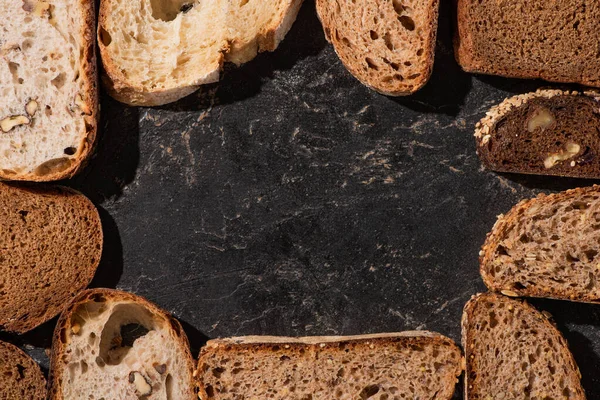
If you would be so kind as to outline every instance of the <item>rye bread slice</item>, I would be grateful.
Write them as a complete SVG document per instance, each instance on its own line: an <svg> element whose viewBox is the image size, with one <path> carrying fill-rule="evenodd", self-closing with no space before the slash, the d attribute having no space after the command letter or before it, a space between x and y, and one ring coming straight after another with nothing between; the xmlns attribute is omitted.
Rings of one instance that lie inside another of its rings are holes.
<svg viewBox="0 0 600 400"><path fill-rule="evenodd" d="M600 178L600 93L556 90L539 90L535 92L514 96L489 110L486 116L476 126L475 135L478 155L486 168L494 171L518 173L590 178Z"/></svg>
<svg viewBox="0 0 600 400"><path fill-rule="evenodd" d="M465 389L465 400L487 400L556 399L585 400L585 395L580 382L581 376L566 341L561 334L546 316L527 303L512 299L498 294L487 293L474 296L465 306L462 321L462 342L466 358Z"/></svg>
<svg viewBox="0 0 600 400"><path fill-rule="evenodd" d="M46 381L42 372L38 364L25 353L17 347L9 343L0 341L0 399L7 400L42 400L46 399Z"/></svg>
<svg viewBox="0 0 600 400"><path fill-rule="evenodd" d="M192 375L194 367L187 337L180 323L169 314L140 296L116 290L104 289L85 290L74 298L62 314L55 329L52 347L50 378L50 400L92 399L153 400L196 400Z"/></svg>
<svg viewBox="0 0 600 400"><path fill-rule="evenodd" d="M431 74L433 66L438 19L439 0L416 1L412 0L317 0L316 4L319 17L323 25L327 40L332 43L337 54L347 69L363 84L383 94L394 96L407 95L415 92L425 85Z"/></svg>
<svg viewBox="0 0 600 400"><path fill-rule="evenodd" d="M427 332L405 332L388 334L339 337L314 337L300 338L278 337L246 337L212 340L201 350L196 375L199 388L199 396L201 400L242 398L273 399L374 399L415 398L440 400L452 398L456 382L463 369L463 359L460 351L453 341L439 334Z"/></svg>
<svg viewBox="0 0 600 400"><path fill-rule="evenodd" d="M84 195L72 189L56 186L35 186L0 183L0 269L0 329L23 334L59 314L72 297L87 286L93 277L101 257L103 238L101 223L97 209Z"/></svg>
<svg viewBox="0 0 600 400"><path fill-rule="evenodd" d="M480 253L480 272L485 283L490 290L513 296L543 297L584 302L600 302L600 269L598 265L600 258L600 186L573 189L552 195L540 195L536 198L520 202L505 215L501 215L488 235Z"/></svg>
<svg viewBox="0 0 600 400"><path fill-rule="evenodd" d="M457 29L455 37L455 53L457 60L465 71L519 78L539 78L550 81L579 83L590 86L600 87L600 53L598 45L600 41L600 3L595 0L556 0L534 1L484 0L457 0Z"/></svg>

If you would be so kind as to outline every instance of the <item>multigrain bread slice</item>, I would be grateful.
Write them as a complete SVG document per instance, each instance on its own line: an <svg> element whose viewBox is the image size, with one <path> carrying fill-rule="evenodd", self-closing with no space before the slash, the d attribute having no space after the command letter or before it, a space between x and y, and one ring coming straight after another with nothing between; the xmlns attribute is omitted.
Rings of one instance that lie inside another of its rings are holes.
<svg viewBox="0 0 600 400"><path fill-rule="evenodd" d="M462 321L462 342L466 357L465 390L465 400L487 400L556 399L585 400L585 395L580 382L581 376L565 339L547 317L529 304L497 294L488 293L475 296L465 305Z"/></svg>
<svg viewBox="0 0 600 400"><path fill-rule="evenodd" d="M25 353L14 345L0 341L0 399L7 400L46 400L46 381L38 364Z"/></svg>
<svg viewBox="0 0 600 400"><path fill-rule="evenodd" d="M488 235L480 253L480 272L485 283L490 290L513 296L545 297L583 302L600 302L600 193L600 186L573 189L556 194L546 195L541 194L536 198L520 202L505 215L501 215Z"/></svg>
<svg viewBox="0 0 600 400"><path fill-rule="evenodd" d="M87 286L93 277L101 257L103 242L103 235L98 211L85 196L71 189L53 186L35 186L0 183L0 328L12 332L23 333L47 321L60 313L70 299Z"/></svg>
<svg viewBox="0 0 600 400"><path fill-rule="evenodd" d="M169 314L141 297L121 291L106 289L94 289L83 292L74 299L60 317L55 330L52 348L50 379L50 400L66 399L177 400L196 400L192 376L194 364L190 353L188 339L179 322Z"/></svg>
<svg viewBox="0 0 600 400"><path fill-rule="evenodd" d="M133 105L159 105L175 101L194 92L202 85L218 81L223 62L232 62L239 65L253 59L259 52L275 50L293 24L303 0L102 0L100 7L98 42L106 75L102 78L110 94L118 100Z"/></svg>
<svg viewBox="0 0 600 400"><path fill-rule="evenodd" d="M433 67L438 18L439 0L317 0L316 4L319 17L323 25L327 40L332 43L336 52L347 69L363 84L383 94L394 96L409 95L424 86L430 77Z"/></svg>
<svg viewBox="0 0 600 400"><path fill-rule="evenodd" d="M486 0L457 0L457 29L455 39L455 54L459 63L465 71L519 78L540 78L549 81L579 83L590 86L600 87L600 54L598 46L600 39L600 3L596 0L556 0L534 1Z"/></svg>
<svg viewBox="0 0 600 400"><path fill-rule="evenodd" d="M427 332L405 332L399 333L342 337L313 337L299 338L258 336L211 340L201 351L196 372L200 400L244 398L253 399L368 399L378 400L408 398L433 399L437 400L450 399L454 393L456 381L462 372L464 362L460 351L453 341L439 334Z"/></svg>
<svg viewBox="0 0 600 400"><path fill-rule="evenodd" d="M514 96L493 107L477 125L475 135L478 154L484 166L492 171L590 178L600 178L600 93L556 90L539 90L535 92Z"/></svg>
<svg viewBox="0 0 600 400"><path fill-rule="evenodd" d="M94 27L95 23L94 0L0 0L0 13L3 17L0 21L0 96L2 103L0 110L0 179L9 180L52 181L71 177L83 167L92 153L96 141L98 109Z"/></svg>

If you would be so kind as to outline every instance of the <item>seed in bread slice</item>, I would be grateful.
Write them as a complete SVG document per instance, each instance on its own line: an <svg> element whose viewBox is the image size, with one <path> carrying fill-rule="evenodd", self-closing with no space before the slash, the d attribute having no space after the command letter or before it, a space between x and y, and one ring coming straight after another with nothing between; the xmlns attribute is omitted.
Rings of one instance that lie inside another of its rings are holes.
<svg viewBox="0 0 600 400"><path fill-rule="evenodd" d="M258 52L275 50L292 25L302 4L301 0L101 0L98 33L99 46L106 74L103 80L111 95L120 101L134 105L159 105L175 101L196 91L201 85L218 81L220 72L225 61L241 64L253 59Z"/></svg>
<svg viewBox="0 0 600 400"><path fill-rule="evenodd" d="M11 332L23 333L49 320L61 312L67 302L78 292L86 287L93 278L101 257L103 238L101 224L97 209L85 196L71 189L54 186L35 186L0 183L0 328Z"/></svg>
<svg viewBox="0 0 600 400"><path fill-rule="evenodd" d="M46 399L46 381L38 364L25 353L21 350L12 344L0 341L0 383L0 399L7 400L42 400Z"/></svg>
<svg viewBox="0 0 600 400"><path fill-rule="evenodd" d="M476 127L477 152L485 167L493 171L589 178L600 178L600 137L598 133L600 129L600 92L573 92L557 90L540 90L536 92L514 96L492 108Z"/></svg>
<svg viewBox="0 0 600 400"><path fill-rule="evenodd" d="M298 338L276 337L246 337L212 340L201 350L196 373L199 389L199 396L202 400L242 398L279 399L391 399L395 398L450 399L454 393L456 382L463 369L462 353L452 340L438 334L427 332L405 332L388 334L341 337L318 337Z"/></svg>
<svg viewBox="0 0 600 400"><path fill-rule="evenodd" d="M581 376L564 338L547 317L525 302L514 300L498 294L488 293L475 296L465 305L462 321L462 340L466 358L465 389L465 400L565 399L584 400L585 395L580 382Z"/></svg>
<svg viewBox="0 0 600 400"><path fill-rule="evenodd" d="M316 0L317 10L325 31L327 40L332 43L336 52L347 69L363 84L381 93L394 96L407 95L413 93L425 85L429 78L433 67L436 35L437 31L439 0L416 1L412 0L359 0L351 1L329 0Z"/></svg>
<svg viewBox="0 0 600 400"><path fill-rule="evenodd" d="M484 281L490 290L513 296L545 297L585 302L600 302L600 269L598 265L600 258L600 186L585 187L549 195L540 195L536 198L520 202L504 216L500 216L487 238L480 254L480 271Z"/></svg>
<svg viewBox="0 0 600 400"><path fill-rule="evenodd" d="M97 399L189 400L196 399L192 377L194 365L190 352L188 340L179 322L167 313L143 298L129 293L106 289L95 289L82 292L70 304L58 320L53 339L50 376L51 385L50 400Z"/></svg>
<svg viewBox="0 0 600 400"><path fill-rule="evenodd" d="M0 0L0 15L5 16L0 21L0 96L2 103L0 110L0 180L52 181L71 177L83 167L92 153L96 138L98 109L94 27L95 23L94 1L89 0Z"/></svg>
<svg viewBox="0 0 600 400"><path fill-rule="evenodd" d="M484 0L457 0L457 29L455 39L455 54L459 63L465 71L519 78L540 78L549 81L579 83L589 86L600 87L600 54L597 49L600 38L600 3L596 0L556 0L534 1Z"/></svg>

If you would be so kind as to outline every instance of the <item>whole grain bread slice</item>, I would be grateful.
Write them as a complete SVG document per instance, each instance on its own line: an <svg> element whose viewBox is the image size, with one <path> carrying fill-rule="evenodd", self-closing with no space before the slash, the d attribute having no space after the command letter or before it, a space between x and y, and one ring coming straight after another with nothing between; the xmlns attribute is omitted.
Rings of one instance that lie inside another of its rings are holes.
<svg viewBox="0 0 600 400"><path fill-rule="evenodd" d="M0 0L0 15L5 16L0 21L0 95L2 102L0 109L0 180L52 181L72 177L86 164L93 151L96 142L98 110L97 76L95 50L95 16L93 0Z"/></svg>
<svg viewBox="0 0 600 400"><path fill-rule="evenodd" d="M598 266L600 250L600 185L574 189L555 194L547 195L541 194L536 198L520 202L505 215L501 215L488 235L480 253L480 272L485 283L490 290L513 296L543 297L586 302L600 302L600 270Z"/></svg>
<svg viewBox="0 0 600 400"><path fill-rule="evenodd" d="M462 321L462 342L466 357L465 390L465 400L569 399L574 400L585 400L585 395L580 382L581 376L565 339L547 317L529 304L493 293L475 295L465 306Z"/></svg>
<svg viewBox="0 0 600 400"><path fill-rule="evenodd" d="M450 399L454 393L456 382L463 369L463 359L460 351L453 341L439 334L427 332L405 332L385 334L341 337L311 337L299 338L258 336L211 340L201 351L196 372L200 399L264 398L275 399L380 399L405 398Z"/></svg>
<svg viewBox="0 0 600 400"><path fill-rule="evenodd" d="M7 400L46 400L46 381L42 372L38 364L25 353L17 347L9 343L0 341L0 382L0 399Z"/></svg>
<svg viewBox="0 0 600 400"><path fill-rule="evenodd" d="M97 209L84 195L66 187L50 186L37 186L0 183L0 328L12 332L23 333L47 321L60 313L70 299L87 286L93 277L101 257L103 242L101 223Z"/></svg>
<svg viewBox="0 0 600 400"><path fill-rule="evenodd" d="M425 85L432 72L438 22L439 0L356 0L352 1L338 0L317 0L316 4L319 17L323 25L327 40L332 43L336 52L347 69L363 84L383 94L394 96L407 95L413 93Z"/></svg>
<svg viewBox="0 0 600 400"><path fill-rule="evenodd" d="M590 178L600 178L600 102L600 92L587 92L552 90L546 89L509 98L497 106L493 107L476 126L477 153L485 167L491 170L505 172Z"/></svg>
<svg viewBox="0 0 600 400"><path fill-rule="evenodd" d="M118 100L133 105L159 105L175 101L192 93L202 85L218 81L224 62L232 62L238 65L250 61L260 52L275 50L293 24L303 0L102 0L100 6L98 42L106 75L102 78L110 94Z"/></svg>
<svg viewBox="0 0 600 400"><path fill-rule="evenodd" d="M141 297L117 290L103 289L95 289L82 292L73 300L62 314L55 329L52 348L50 376L50 400L66 399L177 400L196 400L192 375L194 367L187 337L180 323L169 314Z"/></svg>
<svg viewBox="0 0 600 400"><path fill-rule="evenodd" d="M457 0L457 29L455 37L455 57L465 71L519 78L539 78L553 82L578 83L589 86L600 87L600 54L598 47L600 40L600 3L595 0L548 0L544 1L474 0Z"/></svg>

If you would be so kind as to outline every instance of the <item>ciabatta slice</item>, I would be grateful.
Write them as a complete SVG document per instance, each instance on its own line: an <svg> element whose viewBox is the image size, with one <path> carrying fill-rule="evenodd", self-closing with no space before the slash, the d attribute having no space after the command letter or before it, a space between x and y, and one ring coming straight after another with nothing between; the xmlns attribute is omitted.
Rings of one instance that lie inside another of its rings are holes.
<svg viewBox="0 0 600 400"><path fill-rule="evenodd" d="M21 350L12 344L0 341L0 399L7 400L46 400L46 381L38 364L25 353Z"/></svg>
<svg viewBox="0 0 600 400"><path fill-rule="evenodd" d="M217 81L224 62L228 61L241 64L254 58L258 52L275 50L293 23L303 0L101 0L98 33L100 51L106 74L103 80L112 96L120 101L134 105L159 105L175 101L195 91L201 85Z"/></svg>

